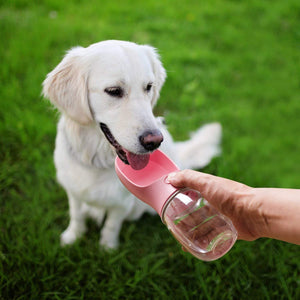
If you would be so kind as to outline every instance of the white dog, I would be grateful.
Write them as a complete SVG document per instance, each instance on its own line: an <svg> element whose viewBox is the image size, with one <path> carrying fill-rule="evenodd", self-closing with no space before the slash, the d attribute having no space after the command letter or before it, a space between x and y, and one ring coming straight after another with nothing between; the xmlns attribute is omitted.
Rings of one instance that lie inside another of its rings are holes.
<svg viewBox="0 0 300 300"><path fill-rule="evenodd" d="M73 244L86 231L85 222L86 217L93 217L100 225L107 215L101 232L100 245L106 248L116 248L121 227L124 220L136 220L145 212L154 212L151 208L126 191L116 176L114 169L114 162L116 155L136 169L141 169L147 161L149 154L162 144L161 149L175 160L183 168L202 168L218 153L221 136L221 126L217 123L205 125L194 134L189 141L174 143L164 126L161 118L155 118L152 109L156 102L165 79L166 73L154 48L125 41L103 41L85 48L77 47L70 50L54 70L48 74L43 84L43 93L62 113L58 124L54 159L59 183L64 187L68 196L70 213L70 222L68 228L61 234L61 245Z"/></svg>

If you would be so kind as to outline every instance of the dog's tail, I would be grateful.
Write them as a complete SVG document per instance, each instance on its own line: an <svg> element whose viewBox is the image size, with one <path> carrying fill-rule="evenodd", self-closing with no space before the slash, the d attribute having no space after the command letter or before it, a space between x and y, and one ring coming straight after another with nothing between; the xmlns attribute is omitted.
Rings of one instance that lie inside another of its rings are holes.
<svg viewBox="0 0 300 300"><path fill-rule="evenodd" d="M221 151L220 145L222 134L222 126L218 123L211 123L203 126L196 131L197 132L192 133L189 140L181 142L175 142L175 149L178 163L181 169L200 169L204 167L210 163L213 157L220 155Z"/></svg>
<svg viewBox="0 0 300 300"><path fill-rule="evenodd" d="M172 149L161 149L174 160L180 169L200 169L204 167L209 164L214 157L220 155L221 151L220 145L222 136L222 126L218 123L210 123L201 127L195 132L191 134L190 139L180 142L173 142L173 146ZM165 131L164 136L169 134ZM171 138L170 136L167 136L167 140Z"/></svg>

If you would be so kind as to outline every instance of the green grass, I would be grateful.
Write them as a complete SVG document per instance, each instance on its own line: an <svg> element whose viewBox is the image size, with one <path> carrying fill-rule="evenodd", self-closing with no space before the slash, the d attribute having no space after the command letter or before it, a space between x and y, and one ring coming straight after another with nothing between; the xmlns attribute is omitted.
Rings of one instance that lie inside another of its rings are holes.
<svg viewBox="0 0 300 300"><path fill-rule="evenodd" d="M170 130L175 138L181 140L188 137L188 133L206 122L219 121L223 126L223 154L212 162L204 171L240 181L252 186L266 186L299 188L300 70L300 0L198 1L128 1L72 1L50 0L45 1L5 0L0 3L0 55L1 59L0 122L0 299L300 299L300 252L298 246L267 239L250 242L239 241L226 256L214 262L202 262L183 252L158 218L147 216L137 222L125 223L121 233L121 245L118 251L107 253L98 248L99 229L91 222L88 234L73 246L62 249L59 245L59 236L68 224L68 207L65 193L56 183L52 157L56 128L57 114L41 96L41 84L47 73L56 66L68 48L78 45L87 46L92 43L107 39L120 39L150 44L158 48L168 75L155 113L165 115Z"/></svg>

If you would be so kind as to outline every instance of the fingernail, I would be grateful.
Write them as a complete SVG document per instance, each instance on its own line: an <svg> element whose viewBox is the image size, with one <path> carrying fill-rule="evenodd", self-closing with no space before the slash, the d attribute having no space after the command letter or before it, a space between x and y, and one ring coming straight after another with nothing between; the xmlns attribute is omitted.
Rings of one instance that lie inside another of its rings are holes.
<svg viewBox="0 0 300 300"><path fill-rule="evenodd" d="M166 179L167 182L170 183L173 181L174 181L174 180L176 176L176 172L173 172L169 174L168 175Z"/></svg>

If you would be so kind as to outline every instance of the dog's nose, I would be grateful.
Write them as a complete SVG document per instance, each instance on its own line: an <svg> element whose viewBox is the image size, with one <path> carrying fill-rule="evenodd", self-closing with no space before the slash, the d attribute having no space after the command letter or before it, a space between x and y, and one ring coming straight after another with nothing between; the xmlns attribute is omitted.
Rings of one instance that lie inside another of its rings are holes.
<svg viewBox="0 0 300 300"><path fill-rule="evenodd" d="M158 148L162 142L163 141L163 137L162 133L158 130L150 130L145 132L139 137L139 139L141 144L146 150L151 151L152 151Z"/></svg>

